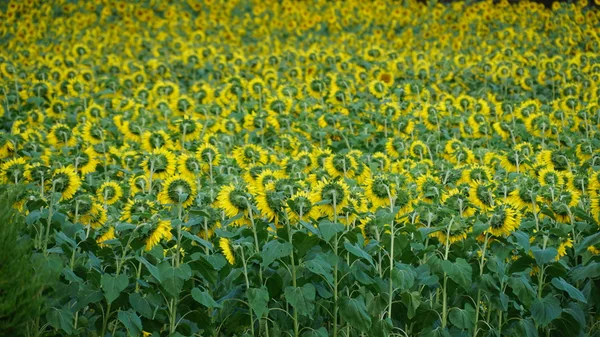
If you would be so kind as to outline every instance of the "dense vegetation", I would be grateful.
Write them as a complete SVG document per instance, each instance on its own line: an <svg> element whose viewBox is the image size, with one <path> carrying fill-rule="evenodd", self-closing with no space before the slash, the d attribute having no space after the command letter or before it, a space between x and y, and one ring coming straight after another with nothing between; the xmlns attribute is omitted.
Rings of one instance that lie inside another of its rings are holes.
<svg viewBox="0 0 600 337"><path fill-rule="evenodd" d="M0 176L4 186L0 211L0 334L36 336L542 336L599 336L600 220L600 59L599 12L584 1L547 7L528 2L421 4L416 2L234 1L40 1L11 1L0 13Z"/></svg>

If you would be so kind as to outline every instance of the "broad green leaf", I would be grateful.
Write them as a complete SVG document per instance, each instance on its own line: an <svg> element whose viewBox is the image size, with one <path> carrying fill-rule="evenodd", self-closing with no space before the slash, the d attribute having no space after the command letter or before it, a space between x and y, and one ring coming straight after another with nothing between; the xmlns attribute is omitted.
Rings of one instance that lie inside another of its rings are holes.
<svg viewBox="0 0 600 337"><path fill-rule="evenodd" d="M558 289L561 290L566 291L569 295L572 298L576 300L580 301L584 303L588 303L585 297L581 291L560 277L559 277L557 278L552 279L552 285Z"/></svg>
<svg viewBox="0 0 600 337"><path fill-rule="evenodd" d="M344 230L344 226L341 224L337 223L333 223L327 220L322 220L318 225L319 230L323 239L328 242L334 237L336 233L340 233Z"/></svg>
<svg viewBox="0 0 600 337"><path fill-rule="evenodd" d="M146 267L151 274L156 280L160 282L160 275L159 271L157 267L153 265L143 257L138 257L137 260L146 266Z"/></svg>
<svg viewBox="0 0 600 337"><path fill-rule="evenodd" d="M136 312L149 319L153 317L153 312L150 304L148 300L139 293L129 293L129 302L131 306Z"/></svg>
<svg viewBox="0 0 600 337"><path fill-rule="evenodd" d="M519 246L525 250L525 252L529 252L530 246L529 235L524 232L520 231L516 231L511 234L516 238L516 239Z"/></svg>
<svg viewBox="0 0 600 337"><path fill-rule="evenodd" d="M315 330L313 329L307 330L300 336L305 337L328 337L329 335L327 331L324 327L320 327L319 329Z"/></svg>
<svg viewBox="0 0 600 337"><path fill-rule="evenodd" d="M198 236L191 233L187 231L182 231L182 234L184 237L189 239L200 244L201 245L210 249L213 249L213 245L210 242L203 239Z"/></svg>
<svg viewBox="0 0 600 337"><path fill-rule="evenodd" d="M103 274L101 277L101 286L103 290L108 303L113 302L128 285L128 279L127 275L123 274L117 275L119 276L115 276L108 274Z"/></svg>
<svg viewBox="0 0 600 337"><path fill-rule="evenodd" d="M527 306L531 305L532 302L535 297L535 291L529 282L523 275L519 277L511 277L508 281L508 285L512 288L514 293L521 302Z"/></svg>
<svg viewBox="0 0 600 337"><path fill-rule="evenodd" d="M469 329L469 330L473 328L475 323L474 318L475 313L473 308L470 304L466 304L464 309L456 308L452 308L449 314L449 318L451 323L457 327L463 329Z"/></svg>
<svg viewBox="0 0 600 337"><path fill-rule="evenodd" d="M575 252L578 256L579 255L587 250L588 247L593 246L599 243L600 243L600 232L599 232L585 238L581 243L576 246Z"/></svg>
<svg viewBox="0 0 600 337"><path fill-rule="evenodd" d="M221 305L216 302L210 294L206 291L202 291L198 288L194 288L193 290L192 288L191 294L194 300L208 308L221 308Z"/></svg>
<svg viewBox="0 0 600 337"><path fill-rule="evenodd" d="M247 289L246 294L251 308L259 317L263 317L269 310L268 306L269 296L267 289L264 286L260 288L251 288Z"/></svg>
<svg viewBox="0 0 600 337"><path fill-rule="evenodd" d="M365 259L372 265L373 265L373 261L371 256L356 244L352 245L349 241L345 240L344 245L345 249L352 254L357 257Z"/></svg>
<svg viewBox="0 0 600 337"><path fill-rule="evenodd" d="M421 303L421 295L419 292L415 291L413 292L406 292L402 294L402 299L403 299L402 303L407 307L407 315L409 319L413 319L415 317L416 313L417 310Z"/></svg>
<svg viewBox="0 0 600 337"><path fill-rule="evenodd" d="M130 310L128 311L118 311L118 317L119 321L123 323L127 330L129 336L140 336L142 332L142 324L140 319L135 312Z"/></svg>
<svg viewBox="0 0 600 337"><path fill-rule="evenodd" d="M600 276L600 263L592 262L585 266L578 266L571 270L570 275L572 280L576 282L583 280L587 278L596 278Z"/></svg>
<svg viewBox="0 0 600 337"><path fill-rule="evenodd" d="M161 284L164 288L171 296L176 297L181 292L184 282L192 276L191 269L188 264L182 264L176 268L172 266L170 262L164 260L158 267L160 278Z"/></svg>
<svg viewBox="0 0 600 337"><path fill-rule="evenodd" d="M283 243L276 240L272 240L267 243L263 246L261 254L263 267L269 266L272 263L277 259L289 256L292 251L292 245L288 242Z"/></svg>
<svg viewBox="0 0 600 337"><path fill-rule="evenodd" d="M360 296L355 298L342 297L339 302L339 307L340 313L343 319L351 325L363 332L368 332L371 327L371 319L367 312L367 310L364 299Z"/></svg>
<svg viewBox="0 0 600 337"><path fill-rule="evenodd" d="M536 246L530 248L536 261L538 265L538 266L542 266L555 260L555 258L558 254L558 253L557 249L552 247L550 248L542 249Z"/></svg>
<svg viewBox="0 0 600 337"><path fill-rule="evenodd" d="M467 261L461 258L457 258L455 262L453 263L447 260L442 261L442 267L444 272L455 282L467 291L471 287L472 277L472 268L467 262Z"/></svg>
<svg viewBox="0 0 600 337"><path fill-rule="evenodd" d="M68 335L72 334L74 330L73 319L73 314L71 311L64 309L52 308L46 313L46 318L49 324L54 328L58 330L63 330Z"/></svg>
<svg viewBox="0 0 600 337"><path fill-rule="evenodd" d="M315 259L309 260L305 262L304 266L313 273L323 276L331 285L333 281L332 269L331 265L321 257L317 256Z"/></svg>
<svg viewBox="0 0 600 337"><path fill-rule="evenodd" d="M531 319L520 319L514 324L511 336L518 337L539 337L538 331L534 323Z"/></svg>
<svg viewBox="0 0 600 337"><path fill-rule="evenodd" d="M285 292L284 290L285 297L288 302L299 314L307 316L312 318L312 314L314 310L314 302L316 293L315 288L312 284L308 283L301 287L291 287L293 286L286 287Z"/></svg>
<svg viewBox="0 0 600 337"><path fill-rule="evenodd" d="M544 327L548 326L553 320L559 318L562 312L562 309L560 305L560 301L555 297L550 294L542 299L535 299L530 309L532 316L536 323Z"/></svg>
<svg viewBox="0 0 600 337"><path fill-rule="evenodd" d="M399 263L397 263L392 271L392 280L395 287L403 291L410 289L413 285L416 277L416 273L410 265Z"/></svg>

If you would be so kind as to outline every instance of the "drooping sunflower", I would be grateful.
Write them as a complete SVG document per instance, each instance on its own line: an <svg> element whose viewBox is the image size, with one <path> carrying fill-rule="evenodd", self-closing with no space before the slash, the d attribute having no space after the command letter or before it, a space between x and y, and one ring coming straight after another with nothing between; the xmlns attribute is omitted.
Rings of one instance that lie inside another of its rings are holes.
<svg viewBox="0 0 600 337"><path fill-rule="evenodd" d="M130 223L142 223L150 220L151 216L156 212L156 208L154 202L148 200L140 199L129 199L123 208L121 215L120 220Z"/></svg>
<svg viewBox="0 0 600 337"><path fill-rule="evenodd" d="M14 183L16 184L23 179L26 170L27 162L25 158L20 157L11 159L2 164L0 168L0 181L7 183Z"/></svg>
<svg viewBox="0 0 600 337"><path fill-rule="evenodd" d="M79 152L75 158L75 166L83 176L84 175L91 173L95 171L97 166L100 162L97 158L97 156L92 147L88 147L83 152Z"/></svg>
<svg viewBox="0 0 600 337"><path fill-rule="evenodd" d="M94 145L102 143L106 139L105 130L98 124L87 121L83 126L81 130L81 135L84 141L88 142L90 144Z"/></svg>
<svg viewBox="0 0 600 337"><path fill-rule="evenodd" d="M538 174L539 176L538 180L541 186L545 186L548 185L553 186L557 186L557 187L563 184L563 177L560 173L549 167L548 167L541 169Z"/></svg>
<svg viewBox="0 0 600 337"><path fill-rule="evenodd" d="M461 217L469 217L475 214L475 210L470 204L468 198L468 194L464 190L460 190L456 188L454 188L443 192L441 200L445 207L453 210L458 211Z"/></svg>
<svg viewBox="0 0 600 337"><path fill-rule="evenodd" d="M170 240L172 238L171 229L171 222L168 220L163 220L153 225L153 227L150 231L148 236L145 241L145 250L150 251L164 239Z"/></svg>
<svg viewBox="0 0 600 337"><path fill-rule="evenodd" d="M167 204L173 205L181 204L183 208L192 205L196 197L197 188L195 180L187 176L179 174L174 174L164 181L162 189L157 198L161 204L169 205Z"/></svg>
<svg viewBox="0 0 600 337"><path fill-rule="evenodd" d="M472 232L472 227L467 224L462 218L445 218L440 221L440 226L439 230L431 234L432 237L437 237L438 241L443 245L451 245L458 242L465 240L470 232Z"/></svg>
<svg viewBox="0 0 600 337"><path fill-rule="evenodd" d="M335 154L330 156L324 160L324 168L331 178L344 177L350 178L354 177L354 171L358 165L354 157L346 154Z"/></svg>
<svg viewBox="0 0 600 337"><path fill-rule="evenodd" d="M256 200L256 205L258 209L261 213L264 218L275 223L275 225L279 225L279 216L283 209L284 205L284 198L283 194L275 189L275 181L267 184L263 190L262 190L255 196Z"/></svg>
<svg viewBox="0 0 600 337"><path fill-rule="evenodd" d="M432 174L427 173L422 175L418 177L416 181L417 189L420 194L420 200L428 203L432 203L440 198L442 194L442 187L440 179L431 175Z"/></svg>
<svg viewBox="0 0 600 337"><path fill-rule="evenodd" d="M491 209L490 222L490 226L487 230L490 234L497 237L510 235L513 232L520 226L522 214L515 206L510 203L503 202L497 204Z"/></svg>
<svg viewBox="0 0 600 337"><path fill-rule="evenodd" d="M396 196L396 188L395 184L388 176L381 174L374 176L366 179L364 187L365 192L365 196L372 204L372 210L374 211L381 207L390 207L390 203Z"/></svg>
<svg viewBox="0 0 600 337"><path fill-rule="evenodd" d="M48 187L50 190L61 194L60 201L65 200L70 200L77 191L81 185L81 180L72 166L55 169L51 178L48 182Z"/></svg>
<svg viewBox="0 0 600 337"><path fill-rule="evenodd" d="M144 175L137 175L139 176L134 176L130 178L129 183L130 191L130 195L133 196L137 194L138 193L146 193L149 185L148 178Z"/></svg>
<svg viewBox="0 0 600 337"><path fill-rule="evenodd" d="M98 246L102 248L107 246L108 245L104 243L107 241L112 240L116 238L114 226L109 226L103 234L97 237L96 242Z"/></svg>
<svg viewBox="0 0 600 337"><path fill-rule="evenodd" d="M231 218L236 216L241 213L247 216L249 211L248 208L250 205L250 197L245 188L231 183L230 185L222 187L217 197L215 206L223 209L226 216ZM250 222L248 220L245 216L233 222L233 224L242 225Z"/></svg>
<svg viewBox="0 0 600 337"><path fill-rule="evenodd" d="M215 167L220 164L221 156L217 148L210 144L206 143L197 149L196 153L200 160L202 164L202 170L208 173L211 167Z"/></svg>
<svg viewBox="0 0 600 337"><path fill-rule="evenodd" d="M142 135L141 139L141 143L142 149L147 150L145 151L151 152L156 149L166 148L168 150L173 149L173 143L168 134L163 130L158 130L154 131L145 131Z"/></svg>
<svg viewBox="0 0 600 337"><path fill-rule="evenodd" d="M98 189L96 194L98 199L102 202L106 203L107 205L111 205L118 201L123 194L121 186L117 183L113 181L107 181L102 184Z"/></svg>
<svg viewBox="0 0 600 337"><path fill-rule="evenodd" d="M566 255L566 249L568 248L572 248L573 246L573 241L571 238L567 238L565 239L560 241L560 243L557 248L558 253L555 258L556 262L557 261L562 257Z"/></svg>
<svg viewBox="0 0 600 337"><path fill-rule="evenodd" d="M469 186L469 199L472 204L479 208L482 212L486 212L494 207L494 192L495 186L492 182L473 181Z"/></svg>
<svg viewBox="0 0 600 337"><path fill-rule="evenodd" d="M74 132L70 127L62 123L58 123L53 125L49 132L47 136L47 140L49 144L58 147L69 146L73 146L76 144L77 140L75 136Z"/></svg>
<svg viewBox="0 0 600 337"><path fill-rule="evenodd" d="M349 188L347 184L341 180L328 180L324 177L315 187L313 190L312 200L317 200L317 202L327 202L318 206L322 214L332 218L336 212L338 214L342 213L344 207L348 206L348 198L350 197Z"/></svg>
<svg viewBox="0 0 600 337"><path fill-rule="evenodd" d="M317 219L321 216L320 212L319 207L315 205L316 202L315 195L305 191L299 191L287 200L285 210L287 214L288 220L292 223L296 223L300 221L309 221L312 219Z"/></svg>
<svg viewBox="0 0 600 337"><path fill-rule="evenodd" d="M220 238L219 241L219 246L221 249L223 254L227 260L229 264L234 265L235 263L235 259L234 250L231 244L229 239L225 238Z"/></svg>
<svg viewBox="0 0 600 337"><path fill-rule="evenodd" d="M174 154L164 148L163 148L153 150L151 154L147 155L142 163L142 167L147 177L152 177L160 179L165 179L170 176L174 174L176 169L176 159Z"/></svg>
<svg viewBox="0 0 600 337"><path fill-rule="evenodd" d="M259 146L254 144L247 144L233 150L233 156L236 161L241 168L246 169L253 165L260 164L264 165L268 163L269 158L266 150Z"/></svg>

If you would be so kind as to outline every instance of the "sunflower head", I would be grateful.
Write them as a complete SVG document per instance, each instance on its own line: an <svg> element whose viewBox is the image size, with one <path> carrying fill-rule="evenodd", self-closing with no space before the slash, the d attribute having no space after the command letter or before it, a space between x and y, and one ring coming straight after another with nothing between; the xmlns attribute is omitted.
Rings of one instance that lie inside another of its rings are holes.
<svg viewBox="0 0 600 337"><path fill-rule="evenodd" d="M48 183L52 191L56 193L60 193L61 197L60 200L67 200L71 199L78 190L81 185L81 180L73 168L69 166L57 169L53 173L51 179Z"/></svg>
<svg viewBox="0 0 600 337"><path fill-rule="evenodd" d="M113 181L107 181L100 186L97 191L97 197L100 201L105 203L109 205L113 204L118 201L123 194L122 189L119 184Z"/></svg>
<svg viewBox="0 0 600 337"><path fill-rule="evenodd" d="M158 200L163 204L168 205L176 205L181 204L181 206L186 207L192 205L196 196L196 191L197 187L194 180L187 176L179 174L176 174L171 176L164 181L162 189L158 196Z"/></svg>

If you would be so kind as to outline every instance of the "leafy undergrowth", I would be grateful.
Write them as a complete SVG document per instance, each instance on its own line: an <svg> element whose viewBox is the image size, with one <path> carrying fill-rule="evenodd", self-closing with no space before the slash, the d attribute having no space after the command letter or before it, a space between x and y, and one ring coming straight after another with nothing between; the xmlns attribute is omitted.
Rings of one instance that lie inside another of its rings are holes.
<svg viewBox="0 0 600 337"><path fill-rule="evenodd" d="M0 285L0 323L10 322L9 333L31 336L556 336L600 336L598 318L600 263L600 209L599 12L584 1L545 8L533 3L420 4L415 2L235 1L140 1L135 4L113 1L48 2L15 0L0 8L0 178L7 189L21 186L8 202L17 213L1 214ZM31 286L19 294L4 290L19 283Z"/></svg>

